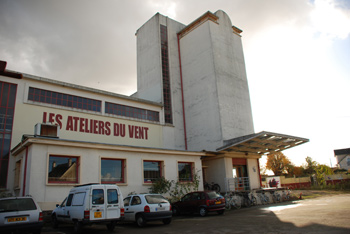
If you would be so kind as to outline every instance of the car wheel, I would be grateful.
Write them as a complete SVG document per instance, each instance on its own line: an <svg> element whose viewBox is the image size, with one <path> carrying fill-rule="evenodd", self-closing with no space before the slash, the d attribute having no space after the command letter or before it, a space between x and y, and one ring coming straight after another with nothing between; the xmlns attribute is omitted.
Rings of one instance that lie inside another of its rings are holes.
<svg viewBox="0 0 350 234"><path fill-rule="evenodd" d="M58 221L55 213L54 215L53 213L51 221L52 225L53 228L56 229L58 228Z"/></svg>
<svg viewBox="0 0 350 234"><path fill-rule="evenodd" d="M106 224L108 231L113 232L113 231L115 228L116 222L112 222L107 224Z"/></svg>
<svg viewBox="0 0 350 234"><path fill-rule="evenodd" d="M146 225L146 221L143 216L143 215L140 214L136 216L136 222L139 227L144 227Z"/></svg>
<svg viewBox="0 0 350 234"><path fill-rule="evenodd" d="M75 221L74 224L74 233L79 234L82 232L82 226L81 222L77 221Z"/></svg>
<svg viewBox="0 0 350 234"><path fill-rule="evenodd" d="M165 225L167 225L171 223L172 219L170 218L166 218L168 219L164 219L162 220Z"/></svg>
<svg viewBox="0 0 350 234"><path fill-rule="evenodd" d="M201 207L199 211L200 216L203 217L207 215L207 209L203 207Z"/></svg>
<svg viewBox="0 0 350 234"><path fill-rule="evenodd" d="M179 208L175 207L172 207L172 212L173 216L177 216L181 214L180 213Z"/></svg>
<svg viewBox="0 0 350 234"><path fill-rule="evenodd" d="M220 215L224 214L224 211L226 210L220 210L216 212Z"/></svg>

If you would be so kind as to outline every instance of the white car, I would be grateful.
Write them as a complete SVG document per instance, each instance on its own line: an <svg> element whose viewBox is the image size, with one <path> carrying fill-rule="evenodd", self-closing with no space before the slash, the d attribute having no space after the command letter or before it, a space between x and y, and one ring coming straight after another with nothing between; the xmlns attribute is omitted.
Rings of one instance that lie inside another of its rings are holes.
<svg viewBox="0 0 350 234"><path fill-rule="evenodd" d="M165 224L170 224L172 219L172 212L170 203L163 196L159 194L136 194L128 196L124 199L125 221L131 221L136 222L137 225L141 227L145 226L148 221L152 221L161 220Z"/></svg>
<svg viewBox="0 0 350 234"><path fill-rule="evenodd" d="M33 199L32 197L10 197L6 198L0 198L0 233L7 232L7 231L11 232L13 231L22 233L23 231L27 232L31 232L35 234L40 234L44 223L43 220L43 215L42 211L38 205Z"/></svg>

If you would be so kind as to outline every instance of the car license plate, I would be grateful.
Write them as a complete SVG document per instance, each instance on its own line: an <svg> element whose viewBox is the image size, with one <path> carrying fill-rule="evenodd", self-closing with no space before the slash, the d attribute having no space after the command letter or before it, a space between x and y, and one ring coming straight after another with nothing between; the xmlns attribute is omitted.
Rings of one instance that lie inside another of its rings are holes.
<svg viewBox="0 0 350 234"><path fill-rule="evenodd" d="M221 201L216 201L215 204L221 204Z"/></svg>
<svg viewBox="0 0 350 234"><path fill-rule="evenodd" d="M155 210L158 211L166 210L165 209L165 207L159 207Z"/></svg>
<svg viewBox="0 0 350 234"><path fill-rule="evenodd" d="M94 212L94 218L102 218L102 212Z"/></svg>
<svg viewBox="0 0 350 234"><path fill-rule="evenodd" d="M6 221L11 222L17 222L26 221L27 219L27 217L11 217L13 218L8 218L8 220Z"/></svg>

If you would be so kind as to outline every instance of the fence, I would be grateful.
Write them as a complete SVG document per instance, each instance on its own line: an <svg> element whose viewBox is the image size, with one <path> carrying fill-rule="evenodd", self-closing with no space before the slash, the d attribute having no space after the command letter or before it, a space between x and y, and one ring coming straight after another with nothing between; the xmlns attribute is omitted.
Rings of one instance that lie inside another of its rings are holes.
<svg viewBox="0 0 350 234"><path fill-rule="evenodd" d="M225 187L226 191L245 191L250 190L250 188L249 177L240 177L236 178L225 178Z"/></svg>

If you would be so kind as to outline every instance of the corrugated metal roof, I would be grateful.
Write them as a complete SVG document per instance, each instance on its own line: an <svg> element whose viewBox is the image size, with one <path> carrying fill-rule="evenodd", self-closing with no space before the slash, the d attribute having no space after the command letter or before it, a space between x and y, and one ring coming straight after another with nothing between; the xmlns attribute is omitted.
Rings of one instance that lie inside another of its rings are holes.
<svg viewBox="0 0 350 234"><path fill-rule="evenodd" d="M217 151L235 152L244 153L250 153L262 155L263 154L268 154L285 150L300 145L309 141L309 139L303 138L287 135L269 132L263 131L262 132L231 139L224 142L224 146L217 149Z"/></svg>

